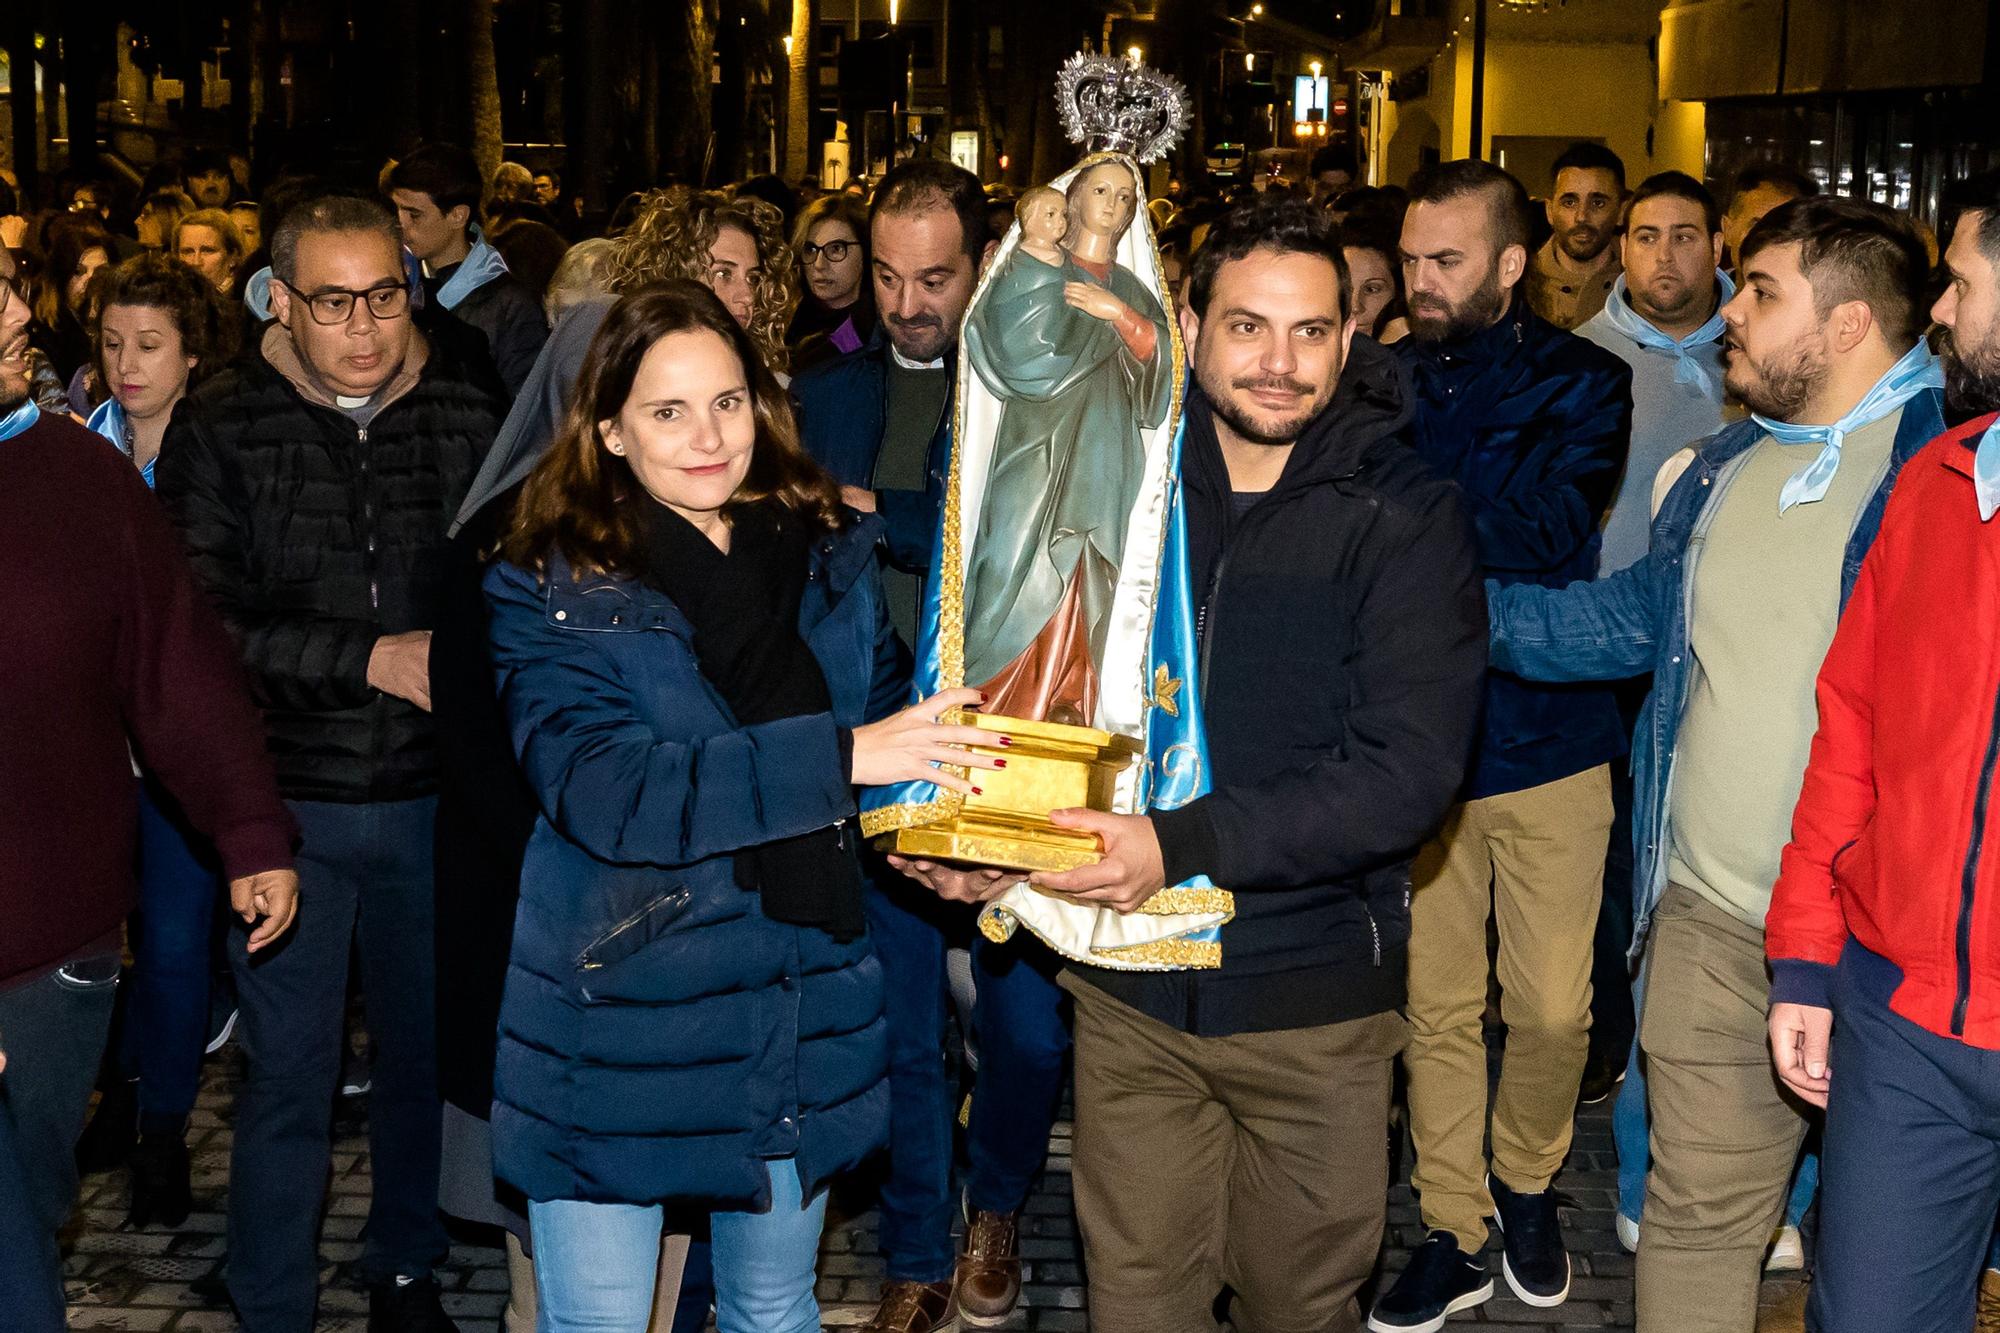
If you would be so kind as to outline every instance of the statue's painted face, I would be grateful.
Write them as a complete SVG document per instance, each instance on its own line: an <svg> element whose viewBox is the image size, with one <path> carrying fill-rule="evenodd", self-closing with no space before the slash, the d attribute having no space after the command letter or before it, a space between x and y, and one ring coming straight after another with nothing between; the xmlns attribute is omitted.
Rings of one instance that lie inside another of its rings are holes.
<svg viewBox="0 0 2000 1333"><path fill-rule="evenodd" d="M1105 162L1082 174L1069 190L1070 211L1084 230L1115 238L1121 236L1132 221L1136 211L1138 195L1137 185L1130 171L1117 162Z"/></svg>

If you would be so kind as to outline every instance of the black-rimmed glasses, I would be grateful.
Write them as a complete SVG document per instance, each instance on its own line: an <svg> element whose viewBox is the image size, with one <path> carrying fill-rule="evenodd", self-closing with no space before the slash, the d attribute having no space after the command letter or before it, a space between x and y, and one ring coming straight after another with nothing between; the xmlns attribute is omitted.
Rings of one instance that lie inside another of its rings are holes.
<svg viewBox="0 0 2000 1333"><path fill-rule="evenodd" d="M347 323L352 317L357 301L364 301L371 317L378 320L398 319L408 312L410 289L402 283L380 285L363 290L331 289L308 294L285 282L287 288L304 300L314 322L321 325L337 325Z"/></svg>
<svg viewBox="0 0 2000 1333"><path fill-rule="evenodd" d="M808 266L816 262L819 257L823 255L829 263L836 264L843 262L859 242L848 240L837 240L821 244L806 242L800 248L802 262Z"/></svg>

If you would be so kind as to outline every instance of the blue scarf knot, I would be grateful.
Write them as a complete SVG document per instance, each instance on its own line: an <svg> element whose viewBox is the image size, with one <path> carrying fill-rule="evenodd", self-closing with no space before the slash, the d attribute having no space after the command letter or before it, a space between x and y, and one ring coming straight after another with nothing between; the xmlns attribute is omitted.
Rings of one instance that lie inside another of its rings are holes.
<svg viewBox="0 0 2000 1333"><path fill-rule="evenodd" d="M2000 511L2000 417L1996 419L1983 434L1975 450L1973 476L1978 507L1982 522L1990 521L1996 511Z"/></svg>
<svg viewBox="0 0 2000 1333"><path fill-rule="evenodd" d="M1885 417L1924 390L1944 387L1943 365L1921 339L1883 375L1848 413L1831 425L1803 425L1776 421L1755 413L1752 420L1782 444L1822 443L1822 448L1812 462L1789 478L1780 492L1779 509L1781 515L1794 505L1823 500L1838 470L1845 435Z"/></svg>
<svg viewBox="0 0 2000 1333"><path fill-rule="evenodd" d="M1696 388L1706 397L1715 398L1720 394L1710 369L1694 352L1721 340L1725 331L1720 309L1735 295L1736 287L1728 275L1717 270L1719 294L1716 310L1699 328L1679 339L1666 334L1643 317L1629 304L1627 280L1622 272L1615 281L1605 307L1606 318L1616 330L1642 347L1675 356L1675 383Z"/></svg>
<svg viewBox="0 0 2000 1333"><path fill-rule="evenodd" d="M509 270L504 258L487 241L482 230L476 225L471 229L474 240L466 259L460 263L450 278L441 285L437 293L437 300L446 310L451 310L474 291Z"/></svg>
<svg viewBox="0 0 2000 1333"><path fill-rule="evenodd" d="M30 397L0 418L0 442L16 437L34 426L39 418L40 410L34 399Z"/></svg>

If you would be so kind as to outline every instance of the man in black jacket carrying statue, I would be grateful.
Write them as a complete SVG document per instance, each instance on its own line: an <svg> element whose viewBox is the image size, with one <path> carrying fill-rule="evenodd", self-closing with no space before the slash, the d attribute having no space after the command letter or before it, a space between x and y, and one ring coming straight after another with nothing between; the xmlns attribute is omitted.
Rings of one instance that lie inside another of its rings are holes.
<svg viewBox="0 0 2000 1333"><path fill-rule="evenodd" d="M1075 999L1076 1083L1075 1197L1090 1278L1091 1325L1102 1333L1207 1333L1219 1290L1234 1289L1238 1327L1358 1330L1357 1291L1373 1270L1384 1226L1388 1178L1385 1142L1393 1061L1401 1048L1411 857L1438 826L1461 782L1475 735L1485 657L1485 614L1470 524L1454 490L1429 472L1405 442L1409 390L1393 359L1369 338L1353 338L1352 291L1336 230L1322 209L1294 201L1243 207L1216 225L1195 264L1182 326L1193 355L1182 464L1212 777L1211 793L1177 809L1143 816L1058 811L1057 822L1100 834L1102 862L1032 882L1077 899L1131 912L1164 885L1202 874L1234 892L1237 916L1223 928L1220 970L1141 974L1072 965L1061 981Z"/></svg>

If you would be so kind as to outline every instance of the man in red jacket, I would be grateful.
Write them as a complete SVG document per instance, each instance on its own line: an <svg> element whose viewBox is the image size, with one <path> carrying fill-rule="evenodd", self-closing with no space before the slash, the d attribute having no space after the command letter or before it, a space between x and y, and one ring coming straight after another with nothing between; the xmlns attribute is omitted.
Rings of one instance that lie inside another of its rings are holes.
<svg viewBox="0 0 2000 1333"><path fill-rule="evenodd" d="M27 304L9 281L0 279L0 531L7 539L7 572L0 593L0 1041L0 1321L10 1333L52 1333L64 1324L57 1232L76 1200L75 1146L106 1040L120 961L122 924L135 902L132 868L137 819L135 749L218 852L230 882L231 907L249 924L248 949L260 952L287 929L295 911L294 824L279 797L259 716L250 701L233 643L197 588L183 552L134 467L99 437L65 417L39 412L29 395L26 347Z"/></svg>
<svg viewBox="0 0 2000 1333"><path fill-rule="evenodd" d="M2000 1199L2000 826L2000 522L2000 318L2000 172L1962 183L1947 261L1951 281L1932 314L1948 332L1948 395L1959 410L1982 414L1933 441L1905 467L1818 679L1820 724L1766 923L1772 973L1770 1035L1779 1078L1804 1100L1827 1107L1819 1268L1807 1319L1819 1333L1960 1333L1972 1325L1976 1282Z"/></svg>

